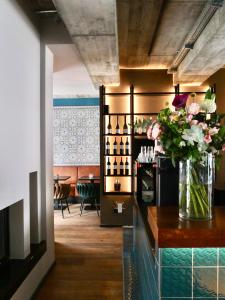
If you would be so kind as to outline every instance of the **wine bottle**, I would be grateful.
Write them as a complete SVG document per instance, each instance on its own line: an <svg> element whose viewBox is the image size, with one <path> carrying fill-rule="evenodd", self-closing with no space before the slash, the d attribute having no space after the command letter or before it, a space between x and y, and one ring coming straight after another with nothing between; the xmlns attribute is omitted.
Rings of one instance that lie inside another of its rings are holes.
<svg viewBox="0 0 225 300"><path fill-rule="evenodd" d="M125 154L128 155L129 155L129 144L128 137L127 137L125 145Z"/></svg>
<svg viewBox="0 0 225 300"><path fill-rule="evenodd" d="M117 164L116 157L113 164L113 174L116 175L117 175Z"/></svg>
<svg viewBox="0 0 225 300"><path fill-rule="evenodd" d="M129 164L128 159L126 156L125 169L125 175L129 175Z"/></svg>
<svg viewBox="0 0 225 300"><path fill-rule="evenodd" d="M111 165L109 157L108 156L107 167L107 175L111 175Z"/></svg>
<svg viewBox="0 0 225 300"><path fill-rule="evenodd" d="M120 167L120 175L124 175L124 164L121 156Z"/></svg>
<svg viewBox="0 0 225 300"><path fill-rule="evenodd" d="M142 129L142 133L146 133L146 127L143 127ZM143 118L142 119L142 124L144 124L146 120Z"/></svg>
<svg viewBox="0 0 225 300"><path fill-rule="evenodd" d="M112 130L111 121L111 117L109 114L109 120L107 128L107 134L112 134Z"/></svg>
<svg viewBox="0 0 225 300"><path fill-rule="evenodd" d="M110 155L110 144L109 139L107 136L106 148L105 146L106 151L106 155Z"/></svg>
<svg viewBox="0 0 225 300"><path fill-rule="evenodd" d="M123 133L124 134L128 134L128 127L126 123L126 114L124 117Z"/></svg>
<svg viewBox="0 0 225 300"><path fill-rule="evenodd" d="M113 144L113 154L116 155L117 153L117 141L115 137L115 140Z"/></svg>
<svg viewBox="0 0 225 300"><path fill-rule="evenodd" d="M138 134L138 118L136 117L134 128L134 133L137 134Z"/></svg>
<svg viewBox="0 0 225 300"><path fill-rule="evenodd" d="M124 144L121 136L120 149L120 155L124 155Z"/></svg>
<svg viewBox="0 0 225 300"><path fill-rule="evenodd" d="M117 114L117 119L116 130L116 134L120 134L119 120L119 116Z"/></svg>

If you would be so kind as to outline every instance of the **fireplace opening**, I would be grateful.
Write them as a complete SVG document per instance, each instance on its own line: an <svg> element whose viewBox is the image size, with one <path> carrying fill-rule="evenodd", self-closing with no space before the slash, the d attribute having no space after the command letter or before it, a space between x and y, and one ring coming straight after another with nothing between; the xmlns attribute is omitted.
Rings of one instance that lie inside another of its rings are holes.
<svg viewBox="0 0 225 300"><path fill-rule="evenodd" d="M9 208L4 208L6 209L0 210L0 268L6 265L9 259L9 253L10 249L9 244Z"/></svg>

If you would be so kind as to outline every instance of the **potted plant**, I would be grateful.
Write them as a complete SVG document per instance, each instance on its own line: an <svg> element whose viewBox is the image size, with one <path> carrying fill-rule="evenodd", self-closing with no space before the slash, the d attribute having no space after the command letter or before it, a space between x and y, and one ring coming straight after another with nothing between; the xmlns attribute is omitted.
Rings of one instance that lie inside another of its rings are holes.
<svg viewBox="0 0 225 300"><path fill-rule="evenodd" d="M212 219L212 201L214 178L214 162L218 167L221 156L221 151L225 150L225 126L221 126L221 120L225 115L216 113L215 95L210 89L206 92L204 101L200 103L193 102L189 105L186 105L188 94L176 95L173 102L174 112L170 108L166 108L160 111L155 122L150 125L147 131L148 138L153 139L158 142L155 150L159 153L171 158L173 165L179 162L179 217L186 219Z"/></svg>

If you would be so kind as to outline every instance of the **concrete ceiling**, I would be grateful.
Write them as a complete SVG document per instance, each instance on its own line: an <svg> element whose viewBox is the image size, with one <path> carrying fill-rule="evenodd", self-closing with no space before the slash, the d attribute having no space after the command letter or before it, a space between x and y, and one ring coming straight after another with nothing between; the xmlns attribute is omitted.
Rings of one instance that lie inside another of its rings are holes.
<svg viewBox="0 0 225 300"><path fill-rule="evenodd" d="M165 69L169 68L177 52L181 47L186 37L207 1L206 0L196 1L186 1L172 0L168 1L158 0L142 0L136 1L118 0L118 24L120 63L121 68L138 68L161 69Z"/></svg>
<svg viewBox="0 0 225 300"><path fill-rule="evenodd" d="M95 86L98 86L102 84L119 84L119 72L118 49L117 42L116 19L116 4L115 0L78 0L74 1L68 0L54 0L54 3L71 36L73 41L77 48L81 56L91 78Z"/></svg>
<svg viewBox="0 0 225 300"><path fill-rule="evenodd" d="M28 0L34 4L35 9L51 9L55 7L65 24L95 86L119 83L119 68L162 69L168 69L168 73L173 73L174 83L201 83L220 68L224 66L225 58L225 7L224 0L72 0Z"/></svg>
<svg viewBox="0 0 225 300"><path fill-rule="evenodd" d="M143 0L137 1L121 0L117 0L118 28L120 63L120 68L168 69L170 73L174 73L174 84L181 83L185 83L202 82L224 65L225 41L223 41L223 30L225 22L223 1L194 0L190 1L180 0ZM194 49L186 49L190 47Z"/></svg>
<svg viewBox="0 0 225 300"><path fill-rule="evenodd" d="M54 98L58 98L91 97L99 97L98 90L95 89L87 71L83 63L78 51L73 44L61 44L54 45L49 45L49 46L54 55L53 92Z"/></svg>

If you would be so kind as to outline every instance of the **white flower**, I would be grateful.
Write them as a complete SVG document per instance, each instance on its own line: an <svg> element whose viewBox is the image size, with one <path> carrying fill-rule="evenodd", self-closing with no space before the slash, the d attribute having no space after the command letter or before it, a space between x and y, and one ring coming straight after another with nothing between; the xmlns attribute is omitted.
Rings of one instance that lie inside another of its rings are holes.
<svg viewBox="0 0 225 300"><path fill-rule="evenodd" d="M210 149L213 154L216 154L218 152L216 148L212 146L211 145Z"/></svg>
<svg viewBox="0 0 225 300"><path fill-rule="evenodd" d="M179 148L180 146L181 148L186 146L186 143L183 141L182 140L179 144Z"/></svg>
<svg viewBox="0 0 225 300"><path fill-rule="evenodd" d="M198 114L200 109L200 105L197 103L191 103L187 108L187 113L193 115L194 115Z"/></svg>
<svg viewBox="0 0 225 300"><path fill-rule="evenodd" d="M183 132L182 138L188 142L188 144L193 145L194 145L194 142L198 142L196 143L200 144L204 143L204 136L203 131L201 127L197 125L192 125L190 129L185 129Z"/></svg>
<svg viewBox="0 0 225 300"><path fill-rule="evenodd" d="M208 99L204 100L201 104L201 109L205 111L207 113L213 113L215 112L217 107L216 103L213 100Z"/></svg>
<svg viewBox="0 0 225 300"><path fill-rule="evenodd" d="M217 134L219 131L219 129L215 127L211 128L209 130L209 135L212 135L210 136Z"/></svg>

